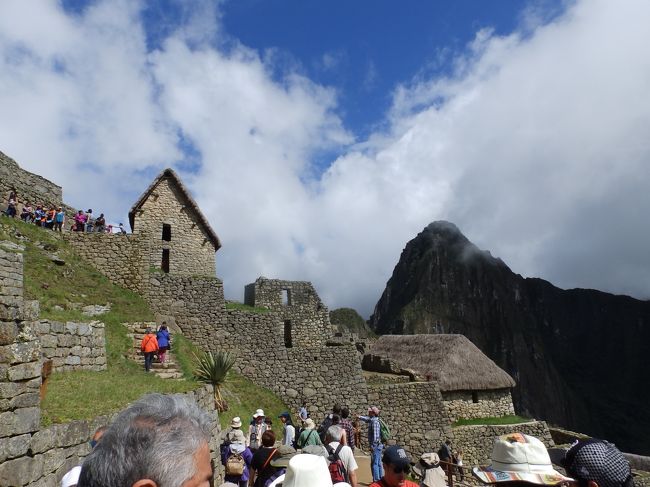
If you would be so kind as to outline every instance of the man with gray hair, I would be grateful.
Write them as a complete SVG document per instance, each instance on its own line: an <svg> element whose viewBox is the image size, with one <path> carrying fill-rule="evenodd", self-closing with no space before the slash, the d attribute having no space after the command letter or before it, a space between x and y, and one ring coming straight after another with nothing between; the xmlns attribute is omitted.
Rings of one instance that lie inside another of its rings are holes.
<svg viewBox="0 0 650 487"><path fill-rule="evenodd" d="M330 464L329 468L333 483L342 482L348 482L353 487L357 487L357 478L356 471L358 468L353 452L350 447L341 443L341 440L344 435L344 430L341 426L335 425L328 428L325 436L326 440L325 446L329 454L329 458ZM337 463L341 468L337 469Z"/></svg>
<svg viewBox="0 0 650 487"><path fill-rule="evenodd" d="M84 461L77 487L209 487L213 474L209 447L210 433L210 417L192 401L181 395L148 394L121 412L103 435L102 440Z"/></svg>

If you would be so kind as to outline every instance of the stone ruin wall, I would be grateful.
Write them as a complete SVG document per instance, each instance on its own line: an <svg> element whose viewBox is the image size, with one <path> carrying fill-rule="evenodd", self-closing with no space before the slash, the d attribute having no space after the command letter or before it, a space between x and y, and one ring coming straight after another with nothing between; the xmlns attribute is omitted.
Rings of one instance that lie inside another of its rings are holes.
<svg viewBox="0 0 650 487"><path fill-rule="evenodd" d="M392 438L389 442L400 444L410 453L413 458L418 458L422 453L431 451L434 446L436 450L443 441L451 435L451 425L447 411L444 406L438 384L434 382L411 382L402 384L374 385L368 387L368 397L369 405L377 405L381 410L381 416L387 423L391 430ZM366 428L362 428L362 443L364 448L368 448Z"/></svg>
<svg viewBox="0 0 650 487"><path fill-rule="evenodd" d="M45 204L53 206L59 206L62 202L62 188L48 180L40 176L27 171L20 168L17 162L0 151L0 194L2 198L2 205L6 204L9 193L15 187L21 209L23 204L26 200L33 204ZM2 210L7 208L3 205Z"/></svg>
<svg viewBox="0 0 650 487"><path fill-rule="evenodd" d="M64 232L63 237L73 248L77 255L85 260L114 284L131 290L144 296L148 285L148 269L142 248L146 247L146 243L132 235Z"/></svg>
<svg viewBox="0 0 650 487"><path fill-rule="evenodd" d="M454 422L461 418L467 419L471 419L506 416L515 414L510 389L496 389L498 390L464 391L446 391L442 393L443 400L450 414L451 421ZM477 395L478 402L473 403L473 394Z"/></svg>
<svg viewBox="0 0 650 487"><path fill-rule="evenodd" d="M490 464L490 458L495 438L501 435L518 432L533 436L539 439L548 447L556 446L546 423L542 421L533 421L533 422L505 425L478 425L454 427L452 430L451 440L453 450L463 450L463 462L465 466L478 465L486 465ZM465 475L471 475L466 466ZM437 444L435 451L441 445Z"/></svg>
<svg viewBox="0 0 650 487"><path fill-rule="evenodd" d="M145 258L148 268L161 270L163 249L169 250L169 273L179 276L205 276L216 277L215 258L215 248L202 228L202 224L193 212L179 189L167 179L162 179L136 213L134 219L133 234L148 242ZM163 224L169 224L171 228L171 241L162 240Z"/></svg>
<svg viewBox="0 0 650 487"><path fill-rule="evenodd" d="M245 304L256 307L266 308L275 312L279 317L283 324L289 323L291 328L292 346L307 347L322 346L333 334L333 328L329 320L329 311L324 305L310 282L260 278L245 287ZM283 303L283 296L287 301Z"/></svg>
<svg viewBox="0 0 650 487"><path fill-rule="evenodd" d="M225 314L225 304L222 280L215 277L191 277L168 274L150 273L148 279L148 287L145 298L156 315L158 321L166 321L170 324L179 326L185 336L191 339L200 347L207 339L213 339L212 330L222 328Z"/></svg>
<svg viewBox="0 0 650 487"><path fill-rule="evenodd" d="M107 366L105 340L105 328L103 322L93 321L89 323L59 322L40 319L36 326L36 332L40 339L42 354L45 360L51 360L55 371L62 371L83 370L98 371L105 370Z"/></svg>
<svg viewBox="0 0 650 487"><path fill-rule="evenodd" d="M112 417L100 417L90 420L81 420L42 428L40 422L40 393L43 356L48 354L48 349L62 338L74 347L89 348L91 352L99 347L103 348L103 327L100 323L82 324L50 322L46 320L36 321L38 307L23 300L23 255L18 252L10 252L0 248L0 486L59 487L62 476L72 467L81 463L90 450L88 442L97 427L108 424ZM211 413L213 434L211 443L212 459L218 459L218 440L220 429L217 413L214 409L212 386L205 386L188 394L205 410ZM72 343L87 343L87 347Z"/></svg>

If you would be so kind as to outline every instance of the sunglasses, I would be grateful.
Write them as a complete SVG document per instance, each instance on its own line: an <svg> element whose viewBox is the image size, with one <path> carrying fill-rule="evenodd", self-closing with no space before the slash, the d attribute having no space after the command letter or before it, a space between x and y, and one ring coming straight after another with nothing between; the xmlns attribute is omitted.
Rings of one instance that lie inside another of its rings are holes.
<svg viewBox="0 0 650 487"><path fill-rule="evenodd" d="M393 465L391 467L394 473L397 474L405 473L406 474L410 473L410 465L397 466Z"/></svg>

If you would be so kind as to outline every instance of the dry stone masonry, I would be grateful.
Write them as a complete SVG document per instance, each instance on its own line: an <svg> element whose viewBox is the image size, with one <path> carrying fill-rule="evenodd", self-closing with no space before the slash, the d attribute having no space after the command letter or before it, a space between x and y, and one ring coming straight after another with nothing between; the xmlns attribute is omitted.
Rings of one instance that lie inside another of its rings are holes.
<svg viewBox="0 0 650 487"><path fill-rule="evenodd" d="M2 203L6 204L6 198L14 188L21 203L27 201L33 204L43 204L53 206L59 206L62 202L62 188L50 181L40 176L24 170L11 158L0 151L0 195L2 195Z"/></svg>
<svg viewBox="0 0 650 487"><path fill-rule="evenodd" d="M467 419L471 419L514 415L514 409L510 389L502 389L498 390L472 391L446 391L442 393L444 403L449 412L452 423L462 418Z"/></svg>
<svg viewBox="0 0 650 487"><path fill-rule="evenodd" d="M453 433L451 437L454 449L463 451L463 460L466 465L488 465L490 462L490 458L495 438L501 435L517 432L537 437L548 447L553 447L555 444L552 438L546 423L542 421L531 421L533 422L507 425L482 425L455 427L452 431Z"/></svg>
<svg viewBox="0 0 650 487"><path fill-rule="evenodd" d="M60 322L44 320L40 320L36 326L41 344L43 357L47 360L52 360L54 370L59 371L84 370L98 371L106 369L105 329L103 322L93 321L89 323Z"/></svg>
<svg viewBox="0 0 650 487"><path fill-rule="evenodd" d="M426 382L396 362L379 363L379 373L392 373L396 379L388 384L367 383L361 365L365 345L351 335L335 335L327 310L310 282L260 278L245 287L245 303L253 307L249 310L227 309L222 282L215 275L215 253L222 245L177 175L169 169L161 173L130 210L131 235L65 234L65 238L79 254L112 282L139 293L157 313L158 324L165 321L205 350L231 350L237 357L235 368L259 385L277 392L294 412L305 399L313 417L318 422L336 402L349 406L354 413L365 413L369 404L378 405L392 430L394 439L416 456L437 446L448 437L467 450L467 461L482 460L490 452L494 436L504 430L497 427L481 427L475 430L451 427L452 418L508 414L512 411L505 392L480 392L477 398L461 392L445 395L436 381ZM0 455L5 455L0 470L0 485L55 486L63 473L88 453L86 442L98 422L77 422L40 429L39 395L42 355L53 360L56 367L105 368L105 351L102 355L103 328L96 322L85 324L37 321L37 306L22 301L22 254L0 249L0 432ZM0 153L0 170L19 175L17 165ZM544 423L530 423L522 427L543 438L549 433ZM204 388L196 396L205 408L212 411L211 394ZM41 182L43 194L50 192L60 200L61 188ZM219 427L215 412L215 433Z"/></svg>

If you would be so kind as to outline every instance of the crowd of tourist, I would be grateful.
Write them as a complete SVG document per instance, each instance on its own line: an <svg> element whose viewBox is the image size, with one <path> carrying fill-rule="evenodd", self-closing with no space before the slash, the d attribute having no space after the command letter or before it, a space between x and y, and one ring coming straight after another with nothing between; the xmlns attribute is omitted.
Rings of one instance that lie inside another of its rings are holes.
<svg viewBox="0 0 650 487"><path fill-rule="evenodd" d="M19 202L16 191L12 189L8 197L6 209L2 212L5 216L13 218L17 217L27 223L32 223L43 228L46 228L54 231L63 232L66 224L66 216L65 211L62 206L57 206L38 204L33 205L30 201ZM85 211L79 209L70 222L69 230L74 232L95 233L114 233L125 234L127 233L122 222L115 226L111 224L107 224L106 219L103 213L98 216L94 216L92 208Z"/></svg>
<svg viewBox="0 0 650 487"><path fill-rule="evenodd" d="M108 428L97 431L91 443L93 449L81 466L74 467L62 478L61 487L208 487L212 484L213 474L209 444L211 439L210 417L191 400L181 395L150 394L125 408ZM326 416L319 428L301 407L300 420L303 426L296 432L289 412L283 412L279 417L283 425L282 438L277 438L261 408L254 413L245 433L241 417L233 417L230 426L220 436L220 459L226 473L221 487L356 487L358 466L345 428L334 412ZM472 472L474 480L485 485L512 487L635 487L629 462L614 445L606 441L594 439L576 441L569 449L547 449L539 439L519 432L495 437L489 465L474 467ZM445 441L438 451L425 453L415 462L404 447L394 444L381 449L380 472L373 471L373 481L368 487L446 487L451 478L444 466L454 453L450 441ZM367 416L356 417L368 423L368 444L375 442L375 424L379 423L381 440L385 426L379 421L379 408L371 406ZM296 448L302 435L301 430L308 431L309 443Z"/></svg>

